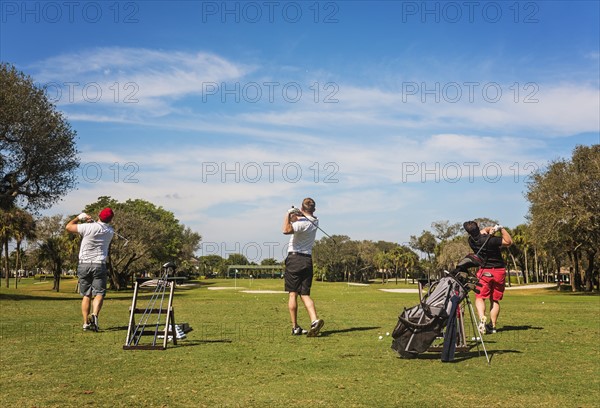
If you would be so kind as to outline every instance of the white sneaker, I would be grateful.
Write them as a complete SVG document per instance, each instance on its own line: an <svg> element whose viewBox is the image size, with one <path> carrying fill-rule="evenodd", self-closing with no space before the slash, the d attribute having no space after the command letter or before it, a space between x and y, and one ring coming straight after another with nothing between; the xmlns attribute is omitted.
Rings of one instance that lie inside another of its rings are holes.
<svg viewBox="0 0 600 408"><path fill-rule="evenodd" d="M299 326L296 326L296 327L292 329L291 334L294 335L303 335L308 333L307 330L304 329Z"/></svg>
<svg viewBox="0 0 600 408"><path fill-rule="evenodd" d="M98 316L92 313L88 319L89 321L89 325L91 326L91 330L98 332L99 331Z"/></svg>
<svg viewBox="0 0 600 408"><path fill-rule="evenodd" d="M314 337L318 336L319 332L323 326L325 322L321 319L317 319L311 323L311 327L307 333L307 337Z"/></svg>
<svg viewBox="0 0 600 408"><path fill-rule="evenodd" d="M482 316L484 317L481 317L480 322L478 326L478 331L479 329L480 334L486 334L486 323L487 319L486 316Z"/></svg>

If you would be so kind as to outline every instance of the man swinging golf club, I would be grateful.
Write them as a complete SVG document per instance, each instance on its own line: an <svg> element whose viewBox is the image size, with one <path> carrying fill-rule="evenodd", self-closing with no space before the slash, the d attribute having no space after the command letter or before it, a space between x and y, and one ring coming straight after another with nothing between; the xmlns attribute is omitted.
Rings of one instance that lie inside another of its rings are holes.
<svg viewBox="0 0 600 408"><path fill-rule="evenodd" d="M313 215L315 210L315 201L311 198L305 198L302 203L301 210L293 207L285 214L283 225L283 234L291 235L288 246L288 252L285 262L285 289L289 294L288 305L292 326L291 335L300 335L305 334L309 337L316 337L324 324L323 320L318 318L314 303L310 296L310 292L313 276L312 249L318 227L318 219ZM297 322L297 313L298 307L297 298L299 294L311 321L311 325L308 331L301 328Z"/></svg>
<svg viewBox="0 0 600 408"><path fill-rule="evenodd" d="M79 254L79 261L77 271L79 282L80 293L83 297L81 307L83 318L83 330L99 331L98 316L102 307L107 285L107 272L106 263L110 243L114 235L114 230L109 224L113 218L114 214L111 208L105 208L99 213L97 222L85 213L81 213L66 225L66 230L71 233L79 233L82 237Z"/></svg>
<svg viewBox="0 0 600 408"><path fill-rule="evenodd" d="M475 221L467 221L462 225L469 235L469 244L472 250L479 253L484 262L477 273L477 277L482 286L476 294L476 307L480 321L478 328L481 334L491 334L496 333L496 325L500 310L500 301L503 297L506 275L505 264L501 252L501 248L510 246L512 243L512 239L509 233L500 224L493 227L486 227L480 230L479 227ZM490 304L490 322L486 324L486 306L485 299L489 298ZM499 231L501 232L501 237L493 235Z"/></svg>

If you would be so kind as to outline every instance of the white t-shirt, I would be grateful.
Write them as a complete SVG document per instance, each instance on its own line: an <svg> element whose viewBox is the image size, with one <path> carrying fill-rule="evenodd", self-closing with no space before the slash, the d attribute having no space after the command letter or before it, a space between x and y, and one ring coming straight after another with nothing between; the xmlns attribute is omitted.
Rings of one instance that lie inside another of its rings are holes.
<svg viewBox="0 0 600 408"><path fill-rule="evenodd" d="M77 224L78 233L82 236L82 240L79 253L79 262L90 263L104 263L108 256L108 251L110 243L114 235L114 229L108 224L98 221L99 222L89 223Z"/></svg>
<svg viewBox="0 0 600 408"><path fill-rule="evenodd" d="M318 219L315 217L310 217L312 223L305 217L300 217L297 221L293 222L292 225L294 232L291 236L288 245L288 252L298 252L311 255L312 249L316 235L318 223Z"/></svg>

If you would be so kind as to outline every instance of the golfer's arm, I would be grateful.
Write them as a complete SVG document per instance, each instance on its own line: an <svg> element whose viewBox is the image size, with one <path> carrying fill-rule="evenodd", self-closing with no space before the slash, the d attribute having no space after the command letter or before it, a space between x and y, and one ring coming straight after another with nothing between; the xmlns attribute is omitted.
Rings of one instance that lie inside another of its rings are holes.
<svg viewBox="0 0 600 408"><path fill-rule="evenodd" d="M502 239L502 246L507 247L511 245L512 245L512 239L510 235L506 230L507 229L503 228L501 229Z"/></svg>
<svg viewBox="0 0 600 408"><path fill-rule="evenodd" d="M491 227L487 226L489 227L484 227L484 228L480 230L480 233L485 235L493 233L492 232L492 228L494 227Z"/></svg>
<svg viewBox="0 0 600 408"><path fill-rule="evenodd" d="M74 233L78 233L77 226L78 221L79 221L78 217L75 217L75 218L68 222L65 228L68 232Z"/></svg>
<svg viewBox="0 0 600 408"><path fill-rule="evenodd" d="M282 232L287 235L292 234L294 232L290 218L291 218L289 213L286 213L284 218Z"/></svg>

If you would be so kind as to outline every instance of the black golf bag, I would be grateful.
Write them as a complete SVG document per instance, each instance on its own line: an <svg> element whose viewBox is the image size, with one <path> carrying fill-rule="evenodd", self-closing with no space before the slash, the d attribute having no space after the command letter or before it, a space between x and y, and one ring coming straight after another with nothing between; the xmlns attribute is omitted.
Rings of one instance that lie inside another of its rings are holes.
<svg viewBox="0 0 600 408"><path fill-rule="evenodd" d="M419 304L408 309L405 308L399 317L398 322L392 333L393 341L391 347L403 357L408 358L414 358L419 354L425 352L436 338L441 336L447 326L451 328L449 322L454 324L451 329L455 330L457 307L468 294L468 290L474 290L477 294L478 279L468 272L469 268L482 265L483 261L476 254L469 254L459 262L456 268L444 277L432 283L427 294L423 298ZM455 351L452 347L451 353L452 357ZM448 346L453 347L450 340Z"/></svg>

